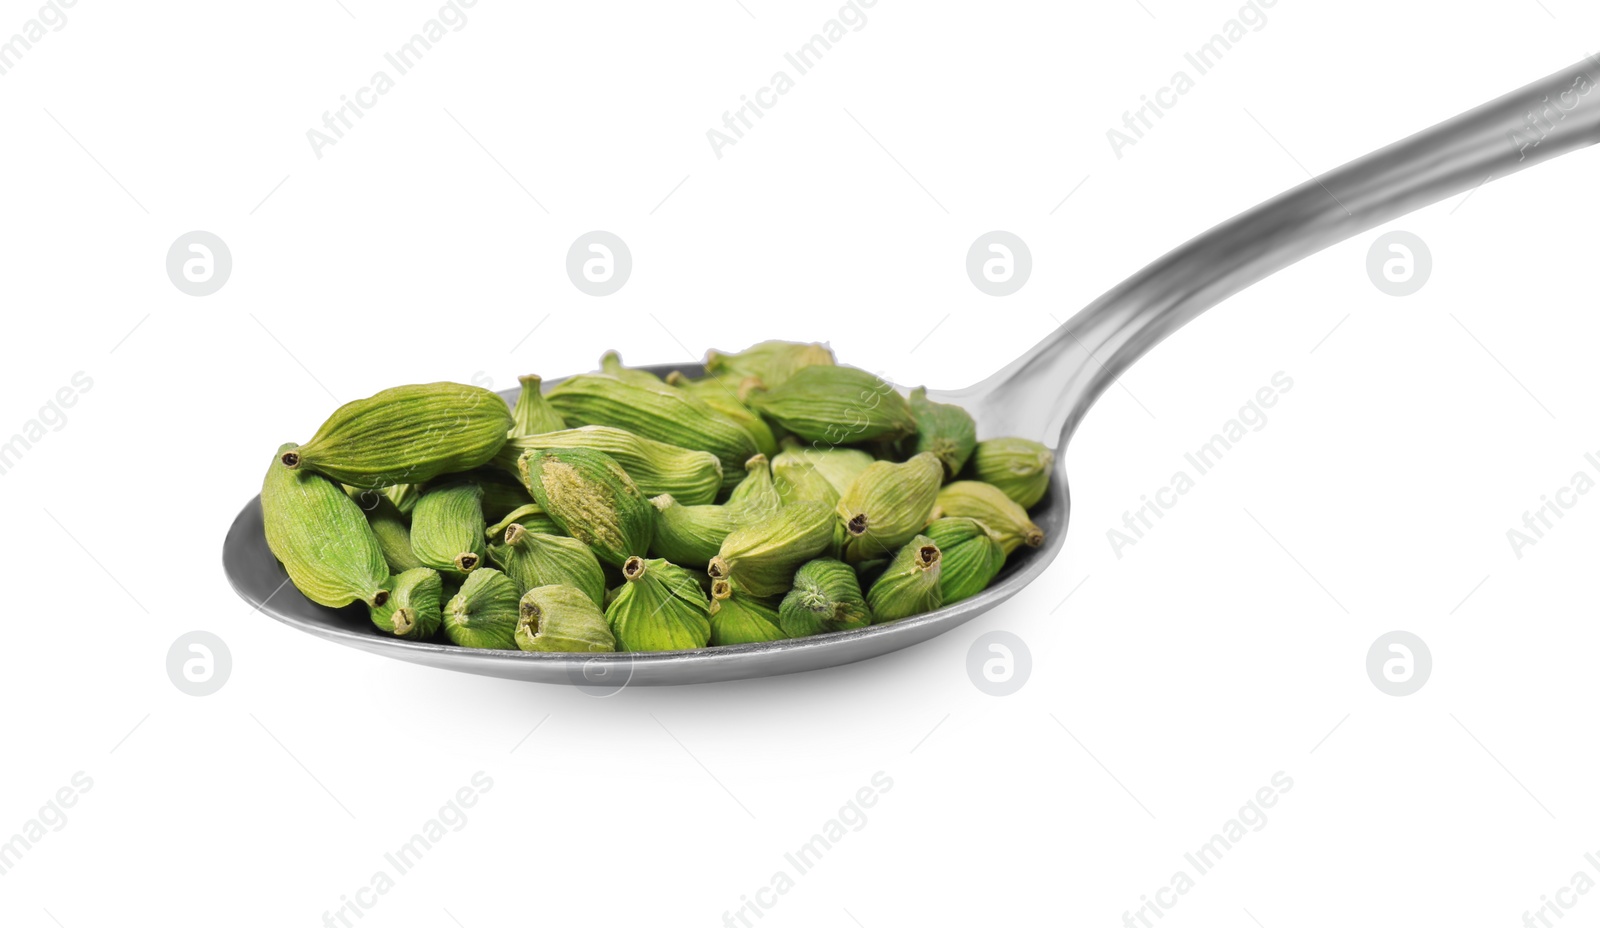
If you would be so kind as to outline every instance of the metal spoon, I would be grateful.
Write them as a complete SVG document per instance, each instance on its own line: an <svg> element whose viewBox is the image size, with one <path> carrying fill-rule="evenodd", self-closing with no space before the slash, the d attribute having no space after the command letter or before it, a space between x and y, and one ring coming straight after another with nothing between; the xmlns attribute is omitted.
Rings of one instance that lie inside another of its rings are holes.
<svg viewBox="0 0 1600 928"><path fill-rule="evenodd" d="M1600 59L1590 59L1329 172L1235 217L1161 257L1075 315L1056 332L999 373L967 389L930 394L933 399L961 404L975 416L983 436L1019 435L1064 448L1092 404L1111 383L1150 348L1207 309L1251 284L1323 248L1429 204L1600 140ZM332 610L312 604L295 590L265 544L258 500L249 501L236 519L224 543L224 568L235 590L252 606L302 631L377 654L454 670L532 681L579 684L607 692L626 686L698 683L792 673L862 660L922 642L1004 602L1045 570L1062 545L1071 508L1061 453L1050 492L1032 514L1048 538L1042 548L1018 551L993 585L980 594L934 612L872 628L776 642L675 652L572 655L465 649L380 636L361 609Z"/></svg>

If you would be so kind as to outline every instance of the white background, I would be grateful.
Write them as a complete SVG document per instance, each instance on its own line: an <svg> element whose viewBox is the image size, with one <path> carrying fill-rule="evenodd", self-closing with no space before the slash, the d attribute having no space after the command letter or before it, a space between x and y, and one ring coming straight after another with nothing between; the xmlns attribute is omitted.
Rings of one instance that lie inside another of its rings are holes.
<svg viewBox="0 0 1600 928"><path fill-rule="evenodd" d="M1600 451L1594 418L1593 153L1579 153L1402 219L1432 247L1434 275L1414 297L1385 297L1364 271L1373 232L1328 250L1232 299L1151 352L1086 420L1067 455L1075 506L1065 550L1041 580L1005 606L938 640L875 661L808 675L697 688L628 690L612 698L406 666L311 639L250 611L231 593L218 564L222 536L282 440L304 440L335 404L402 381L493 381L587 370L611 346L632 363L679 361L772 336L829 340L842 359L909 384L960 387L999 367L1099 293L1188 236L1319 172L1580 60L1597 15L1578 0L1487 0L1472 4L1283 0L1142 141L1116 158L1105 136L1240 8L1232 0L961 4L884 0L738 144L715 157L705 136L839 8L833 1L525 5L485 0L320 160L305 136L439 8L433 1L301 0L254 9L184 0L154 6L83 0L0 81L5 333L0 433L9 437L80 370L94 386L0 482L6 586L1 840L83 770L94 786L0 882L0 922L78 928L148 917L166 925L318 925L480 770L495 786L359 923L474 928L505 923L719 925L880 770L894 786L759 924L879 928L912 924L1120 924L1280 770L1295 785L1161 925L1517 925L1600 850L1593 758L1596 495L1518 559L1505 534ZM1295 387L1143 540L1116 556L1106 534L1281 370ZM1014 231L1032 246L1034 277L1011 298L982 296L963 272L967 245L991 228ZM634 277L614 297L586 297L564 275L567 245L589 229L613 230L632 246ZM210 298L180 294L163 269L168 245L193 228L218 233L233 250L233 278ZM1434 675L1416 696L1388 697L1366 678L1366 649L1390 629L1411 629L1431 645ZM209 698L181 694L164 670L172 641L196 628L221 635L234 656L231 680ZM984 696L964 670L970 644L1001 628L1028 641L1034 673L1016 696ZM34 15L38 0L4 0L0 37ZM1600 918L1594 893L1567 915Z"/></svg>

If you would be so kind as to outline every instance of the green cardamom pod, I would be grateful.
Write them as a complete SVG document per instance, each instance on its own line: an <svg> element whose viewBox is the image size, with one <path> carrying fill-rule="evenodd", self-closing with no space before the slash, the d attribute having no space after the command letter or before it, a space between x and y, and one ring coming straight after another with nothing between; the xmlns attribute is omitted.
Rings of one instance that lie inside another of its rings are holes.
<svg viewBox="0 0 1600 928"><path fill-rule="evenodd" d="M548 400L570 425L601 425L622 429L649 439L716 455L723 466L723 489L729 489L742 479L741 469L744 462L759 450L750 432L738 422L676 388L661 383L652 385L632 382L607 374L585 374L566 379L547 393Z"/></svg>
<svg viewBox="0 0 1600 928"><path fill-rule="evenodd" d="M952 478L958 474L972 456L977 445L976 424L971 415L959 406L934 402L926 399L926 387L919 387L910 392L909 404L918 427L914 449L918 453L934 453L943 465L946 478Z"/></svg>
<svg viewBox="0 0 1600 928"><path fill-rule="evenodd" d="M432 638L442 625L443 587L440 574L429 568L422 567L401 572L392 578L392 589L387 603L369 609L371 620L380 630L403 639L423 641Z"/></svg>
<svg viewBox="0 0 1600 928"><path fill-rule="evenodd" d="M914 434L917 426L907 401L880 377L854 367L815 365L801 368L779 386L750 394L749 405L801 438L830 445L859 444L875 440L893 440Z"/></svg>
<svg viewBox="0 0 1600 928"><path fill-rule="evenodd" d="M699 400L743 426L752 436L760 453L771 456L778 452L778 442L769 424L745 403L744 398L761 383L755 378L745 378L742 383L730 383L728 378L708 377L697 380L690 380L677 371L666 377L666 383L679 388L692 397Z"/></svg>
<svg viewBox="0 0 1600 928"><path fill-rule="evenodd" d="M519 461L519 473L537 503L567 534L590 546L602 561L617 567L635 555L647 553L655 525L656 511L622 467L608 455L595 450L575 449L528 450Z"/></svg>
<svg viewBox="0 0 1600 928"><path fill-rule="evenodd" d="M793 576L793 588L783 599L778 611L780 628L787 637L804 637L822 633L866 627L872 623L872 614L861 589L855 570L841 561L829 558L821 558L807 562Z"/></svg>
<svg viewBox="0 0 1600 928"><path fill-rule="evenodd" d="M405 571L424 566L411 548L409 522L386 494L377 490L346 487L346 491L363 511L382 551L390 572L397 575Z"/></svg>
<svg viewBox="0 0 1600 928"><path fill-rule="evenodd" d="M972 596L988 587L1004 566L1006 555L996 533L983 523L971 518L948 517L938 519L929 524L923 533L941 550L940 583L942 599L946 605Z"/></svg>
<svg viewBox="0 0 1600 928"><path fill-rule="evenodd" d="M389 598L387 583L390 573L382 549L363 511L338 484L316 473L286 469L276 459L266 474L260 498L265 534L270 551L283 565L291 581L309 600L327 607L340 608L358 600L379 607ZM291 442L278 448L279 459L297 447Z"/></svg>
<svg viewBox="0 0 1600 928"><path fill-rule="evenodd" d="M708 351L705 358L705 368L709 374L721 376L757 377L771 389L781 385L800 369L811 366L832 366L836 364L835 356L827 345L816 343L810 344L771 340L756 344L740 352L729 353Z"/></svg>
<svg viewBox="0 0 1600 928"><path fill-rule="evenodd" d="M840 495L846 492L865 469L875 461L872 455L859 449L846 448L818 447L803 445L793 438L785 440L783 455L792 459L797 458L811 465L813 469L831 484Z"/></svg>
<svg viewBox="0 0 1600 928"><path fill-rule="evenodd" d="M396 484L383 489L382 491L402 514L408 518L413 510L424 488L421 484Z"/></svg>
<svg viewBox="0 0 1600 928"><path fill-rule="evenodd" d="M623 364L620 353L615 350L609 350L602 355L600 362L600 368L602 373L630 382L650 387L663 385L663 379L648 371L636 368L631 368Z"/></svg>
<svg viewBox="0 0 1600 928"><path fill-rule="evenodd" d="M840 499L835 509L846 530L843 551L845 560L854 563L886 557L898 550L927 525L936 502L944 474L943 465L934 454L924 452L903 463L878 461L866 468Z"/></svg>
<svg viewBox="0 0 1600 928"><path fill-rule="evenodd" d="M709 642L713 646L735 645L780 640L786 637L778 624L779 618L777 612L757 599L733 587L727 580L713 581L712 598L709 610L711 632Z"/></svg>
<svg viewBox="0 0 1600 928"><path fill-rule="evenodd" d="M886 623L940 608L943 604L940 582L942 552L928 536L919 535L899 551L868 591L867 598L875 623Z"/></svg>
<svg viewBox="0 0 1600 928"><path fill-rule="evenodd" d="M645 438L621 429L605 426L585 426L576 428L510 439L497 456L496 463L515 473L520 455L530 450L581 448L603 452L615 460L647 496L670 494L687 504L701 504L713 502L722 488L723 476L721 461L710 452L696 451Z"/></svg>
<svg viewBox="0 0 1600 928"><path fill-rule="evenodd" d="M547 585L531 589L522 596L519 606L519 617L514 636L518 649L531 652L610 652L615 650L615 638L603 613L589 594L574 587L563 585Z"/></svg>
<svg viewBox="0 0 1600 928"><path fill-rule="evenodd" d="M835 517L825 504L802 502L780 507L772 517L743 525L725 538L718 554L709 562L707 573L714 580L732 580L738 587L757 597L780 597L789 590L794 573L801 565L828 550L834 541Z"/></svg>
<svg viewBox="0 0 1600 928"><path fill-rule="evenodd" d="M1039 547L1046 540L1043 531L1030 520L1025 510L998 488L985 482L966 480L948 484L939 492L936 504L936 515L943 517L964 517L977 519L996 533L1004 551L1008 555L1024 544L1030 547Z"/></svg>
<svg viewBox="0 0 1600 928"><path fill-rule="evenodd" d="M504 544L490 546L490 558L523 591L550 585L565 585L581 590L598 606L604 601L606 584L602 567L592 550L584 543L574 538L529 532L521 524L513 523L503 533Z"/></svg>
<svg viewBox="0 0 1600 928"><path fill-rule="evenodd" d="M771 460L771 468L777 493L783 503L806 501L820 502L831 507L838 503L841 493L811 461L793 449L786 449Z"/></svg>
<svg viewBox="0 0 1600 928"><path fill-rule="evenodd" d="M541 377L535 375L519 376L520 390L519 396L512 410L513 423L509 433L511 437L525 436L567 429L567 424L543 397Z"/></svg>
<svg viewBox="0 0 1600 928"><path fill-rule="evenodd" d="M495 467L480 467L451 479L465 480L477 484L483 491L481 506L486 521L498 521L511 512L533 502L532 498L515 474L514 469L509 473Z"/></svg>
<svg viewBox="0 0 1600 928"><path fill-rule="evenodd" d="M444 631L450 641L459 646L472 648L516 650L515 632L518 623L520 593L512 580L500 571L486 567L469 574L457 593L450 598L444 609Z"/></svg>
<svg viewBox="0 0 1600 928"><path fill-rule="evenodd" d="M530 503L512 511L499 521L485 529L486 540L493 544L502 543L507 529L514 524L520 525L529 532L552 535L563 535L563 530L535 503Z"/></svg>
<svg viewBox="0 0 1600 928"><path fill-rule="evenodd" d="M777 511L783 503L774 481L768 458L761 453L748 458L744 466L746 476L732 491L724 505L738 517L741 522L755 521L766 518Z"/></svg>
<svg viewBox="0 0 1600 928"><path fill-rule="evenodd" d="M412 516L410 539L413 551L423 565L445 573L464 576L483 566L486 555L485 522L481 503L483 490L476 482L462 480L429 489L419 500Z"/></svg>
<svg viewBox="0 0 1600 928"><path fill-rule="evenodd" d="M499 396L480 387L449 383L392 387L371 397L344 404L327 419L309 443L283 453L279 458L286 469L310 468L344 484L366 488L379 488L400 483L420 483L442 474L467 470L490 461L505 441L512 424L511 411Z"/></svg>
<svg viewBox="0 0 1600 928"><path fill-rule="evenodd" d="M670 495L661 495L650 500L658 512L655 532L650 548L650 554L684 567L704 569L719 551L723 541L740 523L736 511L724 505L682 505Z"/></svg>
<svg viewBox="0 0 1600 928"><path fill-rule="evenodd" d="M1008 497L1026 510L1039 502L1047 491L1055 460L1054 453L1041 443L1021 438L1001 438L986 440L978 444L969 469L976 479L998 487Z"/></svg>
<svg viewBox="0 0 1600 928"><path fill-rule="evenodd" d="M631 557L623 564L622 571L625 582L604 612L621 651L662 651L704 648L710 639L709 601L698 580L693 574L662 559Z"/></svg>

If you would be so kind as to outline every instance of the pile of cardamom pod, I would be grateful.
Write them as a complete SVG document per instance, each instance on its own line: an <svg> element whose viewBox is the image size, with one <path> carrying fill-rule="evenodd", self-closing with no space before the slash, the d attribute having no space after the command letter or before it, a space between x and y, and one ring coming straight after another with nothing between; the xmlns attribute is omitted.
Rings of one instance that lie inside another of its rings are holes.
<svg viewBox="0 0 1600 928"><path fill-rule="evenodd" d="M283 444L265 477L261 499L266 541L305 597L328 608L364 603L380 632L417 642L443 637L459 647L576 652L679 650L796 638L896 621L972 596L991 583L1014 550L1044 542L1026 510L1044 498L1053 466L1053 453L1036 442L1013 438L977 441L973 418L958 407L929 401L921 388L904 397L878 376L837 363L825 345L772 341L738 353L709 352L703 379L628 369L610 352L597 373L574 376L544 394L538 377L525 377L514 409L489 390L450 382L396 387L338 408L306 445Z"/></svg>

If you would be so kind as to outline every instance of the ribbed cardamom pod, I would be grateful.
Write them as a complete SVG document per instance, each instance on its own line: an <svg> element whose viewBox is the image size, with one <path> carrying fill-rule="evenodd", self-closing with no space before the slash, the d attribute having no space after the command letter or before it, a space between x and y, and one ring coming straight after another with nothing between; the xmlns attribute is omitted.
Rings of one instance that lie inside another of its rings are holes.
<svg viewBox="0 0 1600 928"><path fill-rule="evenodd" d="M436 634L442 624L443 588L440 573L424 567L404 571L393 577L389 599L382 606L369 607L369 614L374 625L386 633L408 640L428 640Z"/></svg>
<svg viewBox="0 0 1600 928"><path fill-rule="evenodd" d="M940 582L942 553L940 549L928 536L919 535L899 551L868 591L867 598L875 623L886 623L940 608L943 604Z"/></svg>
<svg viewBox="0 0 1600 928"><path fill-rule="evenodd" d="M743 525L725 539L717 555L709 562L707 573L714 580L729 580L752 596L767 598L781 597L790 589L793 575L801 565L828 550L834 541L835 518L831 510L822 503L802 502L780 507L772 517Z"/></svg>
<svg viewBox="0 0 1600 928"><path fill-rule="evenodd" d="M466 480L478 485L483 491L481 506L486 521L497 521L503 518L506 514L533 502L531 495L515 475L514 468L510 473L491 466L478 468L450 479Z"/></svg>
<svg viewBox="0 0 1600 928"><path fill-rule="evenodd" d="M670 495L661 495L650 500L658 512L655 534L650 546L650 554L684 567L704 569L719 551L723 540L740 524L736 512L723 505L682 505Z"/></svg>
<svg viewBox="0 0 1600 928"><path fill-rule="evenodd" d="M764 455L758 454L746 460L744 467L746 477L733 489L724 505L743 522L759 520L768 517L779 509L783 503L775 485L768 458Z"/></svg>
<svg viewBox="0 0 1600 928"><path fill-rule="evenodd" d="M412 516L410 537L413 550L423 565L448 574L464 576L483 566L486 555L485 523L481 502L483 489L476 483L464 480L449 483L427 490L419 500Z"/></svg>
<svg viewBox="0 0 1600 928"><path fill-rule="evenodd" d="M575 652L579 653L610 652L615 650L615 638L605 617L599 607L587 593L574 587L562 585L547 585L531 589L522 596L519 605L519 617L514 636L518 649L531 652Z"/></svg>
<svg viewBox="0 0 1600 928"><path fill-rule="evenodd" d="M818 366L802 367L779 386L750 394L749 405L802 439L836 445L859 444L878 439L893 440L912 435L917 427L906 399L881 378L851 366Z"/></svg>
<svg viewBox="0 0 1600 928"><path fill-rule="evenodd" d="M459 646L473 648L516 650L515 633L519 617L520 594L514 582L500 571L486 567L472 572L444 608L444 631L450 641Z"/></svg>
<svg viewBox="0 0 1600 928"><path fill-rule="evenodd" d="M846 562L857 563L891 556L927 525L936 501L944 474L943 466L935 454L924 452L903 463L878 461L866 468L841 498L835 509L846 530L843 551Z"/></svg>
<svg viewBox="0 0 1600 928"><path fill-rule="evenodd" d="M541 378L535 374L518 377L521 389L517 400L512 410L513 423L509 433L511 437L525 436L567 429L566 423L543 396Z"/></svg>
<svg viewBox="0 0 1600 928"><path fill-rule="evenodd" d="M771 466L775 487L783 503L804 501L821 502L831 507L838 503L841 493L814 464L796 451L789 449L782 452L772 459Z"/></svg>
<svg viewBox="0 0 1600 928"><path fill-rule="evenodd" d="M266 539L271 552L283 565L292 583L310 600L326 607L341 607L359 600L371 606L381 606L389 597L387 583L390 573L381 547L360 507L337 483L313 472L288 470L275 460L265 476L260 499ZM297 447L291 443L279 447L279 457Z"/></svg>
<svg viewBox="0 0 1600 928"><path fill-rule="evenodd" d="M997 487L1008 497L1026 510L1039 502L1047 491L1055 460L1054 452L1040 443L1022 438L1000 438L986 440L978 444L968 472L977 479Z"/></svg>
<svg viewBox="0 0 1600 928"><path fill-rule="evenodd" d="M529 503L510 512L502 519L484 530L486 539L491 544L503 543L505 532L513 524L518 524L530 532L553 535L563 535L563 530L535 503Z"/></svg>
<svg viewBox="0 0 1600 928"><path fill-rule="evenodd" d="M865 627L871 624L872 614L861 589L855 570L841 561L829 558L821 558L806 563L793 576L793 588L783 599L778 611L780 628L787 637L804 637L817 634Z"/></svg>
<svg viewBox="0 0 1600 928"><path fill-rule="evenodd" d="M815 365L832 366L836 364L835 356L827 345L816 343L802 343L771 340L759 343L739 352L729 353L709 351L705 358L705 367L708 373L722 376L757 377L771 389L782 384L802 368Z"/></svg>
<svg viewBox="0 0 1600 928"><path fill-rule="evenodd" d="M914 448L917 453L929 452L937 456L943 465L946 478L952 478L958 474L972 456L977 445L976 424L971 415L959 406L934 402L926 399L926 387L918 387L910 392L909 405L918 426Z"/></svg>
<svg viewBox="0 0 1600 928"><path fill-rule="evenodd" d="M396 484L383 489L382 491L403 515L409 518L423 489L421 484L407 483L409 484Z"/></svg>
<svg viewBox="0 0 1600 928"><path fill-rule="evenodd" d="M645 370L628 367L623 363L619 352L615 350L608 350L600 358L600 369L602 373L630 382L652 387L661 385L664 381L655 374Z"/></svg>
<svg viewBox="0 0 1600 928"><path fill-rule="evenodd" d="M985 524L975 519L960 517L939 518L929 524L923 533L941 550L940 584L943 603L950 604L969 597L987 588L1005 565L1006 555L996 533Z"/></svg>
<svg viewBox="0 0 1600 928"><path fill-rule="evenodd" d="M996 533L1004 551L1008 555L1024 544L1031 547L1038 547L1046 540L1043 531L1030 520L1026 511L997 487L984 482L966 480L948 484L939 493L936 504L939 515L945 517L965 517L977 519Z"/></svg>
<svg viewBox="0 0 1600 928"><path fill-rule="evenodd" d="M847 491L864 470L876 461L872 455L860 449L807 446L790 437L784 441L784 455L796 457L808 463L841 494Z"/></svg>
<svg viewBox="0 0 1600 928"><path fill-rule="evenodd" d="M705 403L743 426L752 436L760 453L771 456L778 452L778 443L770 425L744 402L744 397L761 383L755 378L747 378L741 383L730 382L730 378L708 377L697 380L690 380L677 371L666 377L666 383L679 388L692 397Z"/></svg>
<svg viewBox="0 0 1600 928"><path fill-rule="evenodd" d="M780 640L786 637L778 625L778 613L757 599L735 588L726 580L713 581L711 603L709 609L711 632L709 642L712 646L733 645Z"/></svg>
<svg viewBox="0 0 1600 928"><path fill-rule="evenodd" d="M721 461L710 452L696 451L645 438L621 429L605 426L584 427L510 439L495 460L515 474L520 456L528 450L583 448L602 452L613 458L647 496L670 494L687 504L700 504L713 502L722 488L723 477Z"/></svg>
<svg viewBox="0 0 1600 928"><path fill-rule="evenodd" d="M629 382L607 374L585 374L566 379L547 393L548 400L570 425L604 425L622 429L644 437L693 450L709 452L717 456L723 467L723 489L729 489L742 479L741 469L745 461L759 450L749 431L734 420L680 390L662 383L653 385Z"/></svg>
<svg viewBox="0 0 1600 928"><path fill-rule="evenodd" d="M347 485L377 489L399 483L421 483L441 474L467 470L488 462L503 444L512 425L511 411L499 396L480 387L451 383L435 383L391 388L364 399L344 404L329 417L309 442L279 456L283 466L290 469L309 468Z"/></svg>
<svg viewBox="0 0 1600 928"><path fill-rule="evenodd" d="M647 553L655 526L656 510L616 460L601 452L585 449L556 449L527 451L519 461L519 473L540 507L569 535L590 546L602 561L617 567L635 555Z"/></svg>
<svg viewBox="0 0 1600 928"><path fill-rule="evenodd" d="M550 585L563 585L573 587L585 593L597 606L603 603L605 595L605 577L598 559L589 547L575 538L529 532L519 523L513 523L504 531L503 544L492 545L489 552L492 560L523 591Z"/></svg>
<svg viewBox="0 0 1600 928"><path fill-rule="evenodd" d="M409 521L383 492L377 490L346 487L346 491L364 512L392 575L424 566L412 550L409 534Z"/></svg>
<svg viewBox="0 0 1600 928"><path fill-rule="evenodd" d="M625 651L664 651L706 647L710 637L709 602L698 580L693 574L662 559L631 557L623 564L622 572L626 582L606 608L605 615L616 638L618 649Z"/></svg>

